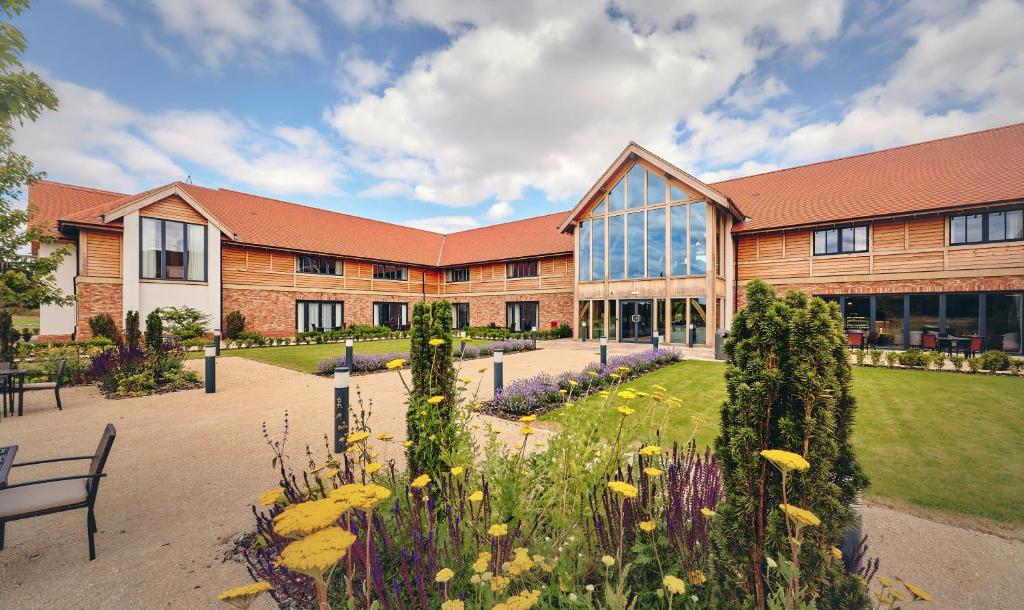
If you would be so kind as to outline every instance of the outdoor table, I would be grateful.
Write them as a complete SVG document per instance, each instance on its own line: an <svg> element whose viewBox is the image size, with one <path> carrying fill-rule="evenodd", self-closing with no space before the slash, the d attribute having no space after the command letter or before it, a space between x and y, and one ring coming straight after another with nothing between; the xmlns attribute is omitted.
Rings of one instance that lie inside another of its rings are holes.
<svg viewBox="0 0 1024 610"><path fill-rule="evenodd" d="M9 473L14 461L15 456L18 448L17 444L12 446L8 446L0 447L0 487L6 486Z"/></svg>
<svg viewBox="0 0 1024 610"><path fill-rule="evenodd" d="M3 407L5 417L8 413L8 402L10 414L14 416L14 397L16 392L18 397L18 414L20 417L23 413L24 390L25 378L28 371L24 369L11 369L7 370L0 370L0 378L4 378L9 382L4 386ZM14 378L17 378L16 383Z"/></svg>
<svg viewBox="0 0 1024 610"><path fill-rule="evenodd" d="M970 342L970 337L947 336L945 337L939 337L940 346L944 340L947 344L947 351L951 356L954 352L959 353L962 347L961 342L968 346Z"/></svg>

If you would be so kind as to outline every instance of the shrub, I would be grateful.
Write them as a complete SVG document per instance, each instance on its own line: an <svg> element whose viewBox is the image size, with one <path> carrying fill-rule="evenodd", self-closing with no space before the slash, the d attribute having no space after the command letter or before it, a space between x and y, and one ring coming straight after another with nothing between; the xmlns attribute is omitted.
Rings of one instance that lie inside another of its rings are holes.
<svg viewBox="0 0 1024 610"><path fill-rule="evenodd" d="M922 368L927 366L930 358L927 354L919 349L912 348L904 352L898 353L897 360L901 366L917 368Z"/></svg>
<svg viewBox="0 0 1024 610"><path fill-rule="evenodd" d="M762 280L747 285L747 306L735 318L725 345L727 398L721 409L721 432L714 445L727 492L712 529L712 606L721 607L766 606L766 558L790 552L788 525L777 506L790 501L820 518L820 524L806 532L800 546L793 548L800 589L796 596L801 605L809 600L812 591L819 607L865 608L869 604L862 581L847 573L843 562L833 557L831 550L855 519L850 506L868 484L850 443L855 408L843 321L836 305L792 291L781 300ZM811 467L790 479L788 496L784 494L783 476L759 454L764 449L780 449L801 454Z"/></svg>
<svg viewBox="0 0 1024 610"><path fill-rule="evenodd" d="M153 372L146 370L130 371L115 374L115 378L116 388L115 392L118 397L135 397L148 395L154 391L157 387L157 383Z"/></svg>
<svg viewBox="0 0 1024 610"><path fill-rule="evenodd" d="M900 357L900 353L891 351L885 353L884 357L885 363L888 368L894 368L899 361Z"/></svg>
<svg viewBox="0 0 1024 610"><path fill-rule="evenodd" d="M856 364L863 367L864 363L866 354L864 350L857 350L855 354Z"/></svg>
<svg viewBox="0 0 1024 610"><path fill-rule="evenodd" d="M977 373L981 368L981 361L979 357L971 357L966 359L966 363L970 372L973 373Z"/></svg>
<svg viewBox="0 0 1024 610"><path fill-rule="evenodd" d="M1010 364L1012 371L1016 374L1021 374L1022 371L1024 371L1024 359L1018 358L1012 358Z"/></svg>
<svg viewBox="0 0 1024 610"><path fill-rule="evenodd" d="M86 354L84 349L74 345L66 345L55 347L43 346L43 349L36 354L37 362L47 380L54 380L60 361L65 361L65 367L62 381L67 384L79 384L88 382L91 378L91 365L92 359Z"/></svg>
<svg viewBox="0 0 1024 610"><path fill-rule="evenodd" d="M140 317L138 311L128 311L125 320L125 329L124 338L127 345L133 349L139 349L141 342Z"/></svg>
<svg viewBox="0 0 1024 610"><path fill-rule="evenodd" d="M950 357L950 361L956 371L962 371L965 361L965 357L959 354L955 354Z"/></svg>
<svg viewBox="0 0 1024 610"><path fill-rule="evenodd" d="M235 310L228 313L226 317L226 323L224 331L224 337L228 339L235 339L245 330L246 318L241 312Z"/></svg>
<svg viewBox="0 0 1024 610"><path fill-rule="evenodd" d="M146 322L145 341L146 347L150 352L155 352L161 349L163 345L163 325L159 310L154 310L147 315Z"/></svg>
<svg viewBox="0 0 1024 610"><path fill-rule="evenodd" d="M14 346L17 341L17 337L13 327L13 321L11 313L5 309L0 309L0 362L12 362L14 354Z"/></svg>
<svg viewBox="0 0 1024 610"><path fill-rule="evenodd" d="M112 342L118 341L118 332L114 321L110 314L102 313L94 316L88 319L88 325L93 337L105 337Z"/></svg>
<svg viewBox="0 0 1024 610"><path fill-rule="evenodd" d="M206 334L209 329L209 316L203 312L188 306L180 307L165 307L157 310L168 332L183 340L197 337Z"/></svg>
<svg viewBox="0 0 1024 610"><path fill-rule="evenodd" d="M983 353L980 357L980 367L985 370L994 371L1004 371L1009 369L1011 360L1008 354L1002 351L994 350L990 350Z"/></svg>
<svg viewBox="0 0 1024 610"><path fill-rule="evenodd" d="M883 351L876 349L870 351L870 362L872 366L878 366L882 364L883 358Z"/></svg>
<svg viewBox="0 0 1024 610"><path fill-rule="evenodd" d="M237 335L237 341L247 347L258 346L263 346L267 344L267 339L261 333L252 331L245 331Z"/></svg>
<svg viewBox="0 0 1024 610"><path fill-rule="evenodd" d="M937 370L941 370L944 368L946 361L946 356L943 352L935 351L930 353L930 361L928 365Z"/></svg>
<svg viewBox="0 0 1024 610"><path fill-rule="evenodd" d="M98 335L91 338L86 344L90 347L106 348L114 345L114 341L113 341L105 336Z"/></svg>
<svg viewBox="0 0 1024 610"><path fill-rule="evenodd" d="M21 338L24 343L28 343L34 335L33 330L27 327L23 327L21 333Z"/></svg>

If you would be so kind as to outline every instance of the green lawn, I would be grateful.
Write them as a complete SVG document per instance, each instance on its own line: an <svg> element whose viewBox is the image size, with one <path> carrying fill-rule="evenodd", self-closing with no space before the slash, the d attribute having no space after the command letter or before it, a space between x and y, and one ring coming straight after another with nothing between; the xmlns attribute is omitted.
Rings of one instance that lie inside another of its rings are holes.
<svg viewBox="0 0 1024 610"><path fill-rule="evenodd" d="M866 494L880 496L925 508L995 520L1016 525L1024 524L1024 399L1024 378L855 367L853 388L858 404L854 442L858 455L872 483ZM629 385L642 390L659 383L684 402L664 416L663 407L642 407L629 419L648 434L661 427L666 440L687 439L694 427L693 415L707 422L697 428L695 438L700 445L711 444L718 433L720 404L725 397L722 363L689 360L654 373ZM613 433L620 416L597 396L579 402L573 409L604 409L600 422L606 433ZM558 420L557 412L544 417Z"/></svg>
<svg viewBox="0 0 1024 610"><path fill-rule="evenodd" d="M332 343L330 344L318 344L242 349L222 350L222 356L237 356L308 373L315 372L317 363L323 359L336 356L345 356L345 343ZM407 339L390 339L378 341L358 341L354 343L354 352L358 354L375 354L395 352L409 352L411 342ZM489 343L489 341L466 340L468 345ZM189 356L197 358L201 356L201 352L194 352ZM458 339L454 347L458 349Z"/></svg>

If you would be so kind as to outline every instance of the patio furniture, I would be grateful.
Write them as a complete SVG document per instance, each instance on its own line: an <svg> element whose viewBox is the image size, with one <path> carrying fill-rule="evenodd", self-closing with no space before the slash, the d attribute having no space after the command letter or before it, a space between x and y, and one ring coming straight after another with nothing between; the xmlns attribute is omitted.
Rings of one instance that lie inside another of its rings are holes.
<svg viewBox="0 0 1024 610"><path fill-rule="evenodd" d="M106 476L103 470L117 431L112 424L107 424L94 455L37 460L12 465L16 467L76 460L91 460L89 474L65 476L0 486L0 550L3 549L6 522L83 508L87 509L87 531L90 561L96 557L94 536L97 531L94 509L100 479Z"/></svg>
<svg viewBox="0 0 1024 610"><path fill-rule="evenodd" d="M972 357L982 351L982 343L983 337L979 336L973 336L968 338L968 343L965 347L965 355L968 357Z"/></svg>
<svg viewBox="0 0 1024 610"><path fill-rule="evenodd" d="M3 396L3 415L15 415L15 396L17 395L18 416L23 413L23 404L24 396L23 389L25 384L24 380L28 371L23 369L17 369L9 368L5 370L0 369L0 380L3 380L2 390Z"/></svg>
<svg viewBox="0 0 1024 610"><path fill-rule="evenodd" d="M1021 346L1020 339L1021 341L1020 333L1009 333L1002 335L1001 350L1009 352L1018 352L1021 350Z"/></svg>
<svg viewBox="0 0 1024 610"><path fill-rule="evenodd" d="M0 399L2 399L2 409L3 407L2 415L6 415L7 409L7 376L0 376ZM11 370L11 363L7 362L0 362L0 372Z"/></svg>
<svg viewBox="0 0 1024 610"><path fill-rule="evenodd" d="M60 390L62 383L62 379L66 364L66 360L61 359L59 362L53 381L32 383L23 384L23 392L28 391L44 391L53 390L55 394L56 406L57 410L62 410L62 405L60 395Z"/></svg>
<svg viewBox="0 0 1024 610"><path fill-rule="evenodd" d="M921 336L921 345L922 349L931 350L938 350L938 338L936 334L930 333L923 333Z"/></svg>
<svg viewBox="0 0 1024 610"><path fill-rule="evenodd" d="M864 333L860 331L848 331L848 343L849 347L863 349L864 347Z"/></svg>
<svg viewBox="0 0 1024 610"><path fill-rule="evenodd" d="M909 331L909 347L922 347L922 331Z"/></svg>
<svg viewBox="0 0 1024 610"><path fill-rule="evenodd" d="M13 464L18 447L16 444L12 446L0 447L0 488L3 488L6 484L9 472Z"/></svg>

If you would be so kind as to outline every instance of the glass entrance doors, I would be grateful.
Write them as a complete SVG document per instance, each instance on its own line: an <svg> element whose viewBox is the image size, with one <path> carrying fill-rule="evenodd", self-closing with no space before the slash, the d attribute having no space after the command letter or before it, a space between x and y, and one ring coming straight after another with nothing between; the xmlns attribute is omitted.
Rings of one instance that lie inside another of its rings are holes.
<svg viewBox="0 0 1024 610"><path fill-rule="evenodd" d="M620 300L621 313L619 317L621 328L620 340L634 342L650 341L652 337L652 324L653 304L651 300Z"/></svg>

